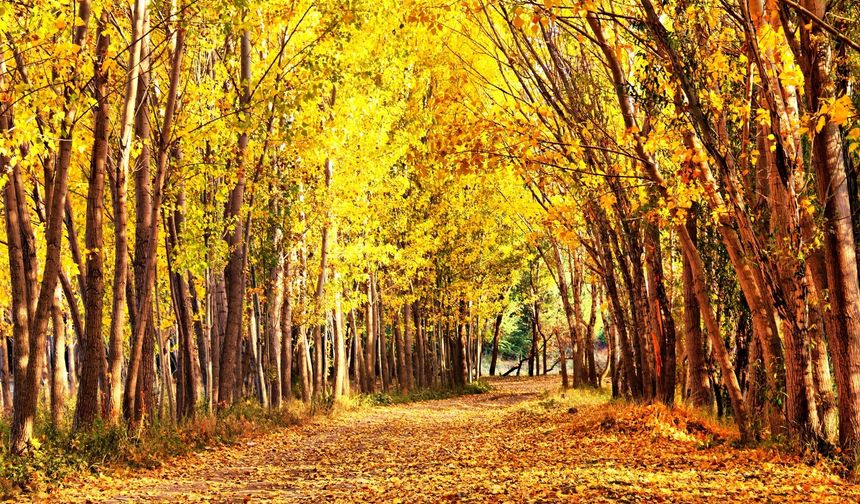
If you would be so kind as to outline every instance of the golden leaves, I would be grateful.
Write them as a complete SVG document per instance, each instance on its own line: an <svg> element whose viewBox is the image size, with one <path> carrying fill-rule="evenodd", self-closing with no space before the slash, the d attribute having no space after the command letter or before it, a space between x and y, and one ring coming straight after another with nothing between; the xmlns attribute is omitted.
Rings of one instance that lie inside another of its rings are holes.
<svg viewBox="0 0 860 504"><path fill-rule="evenodd" d="M605 392L585 390L558 392L558 376L496 380L490 393L441 400L380 407L352 406L310 422L257 437L253 442L236 443L178 457L163 466L144 471L118 471L104 477L89 476L50 496L58 501L111 500L145 500L190 502L252 500L327 502L589 502L609 499L627 501L727 501L776 500L797 502L855 500L860 496L860 487L839 478L823 466L810 467L799 458L774 449L738 449L731 446L737 433L682 406L669 409L659 405L634 405L609 401Z"/></svg>
<svg viewBox="0 0 860 504"><path fill-rule="evenodd" d="M844 95L836 99L831 99L825 100L822 104L818 112L815 128L815 132L821 132L828 121L833 123L838 126L844 125L848 120L856 115L851 99L848 95Z"/></svg>

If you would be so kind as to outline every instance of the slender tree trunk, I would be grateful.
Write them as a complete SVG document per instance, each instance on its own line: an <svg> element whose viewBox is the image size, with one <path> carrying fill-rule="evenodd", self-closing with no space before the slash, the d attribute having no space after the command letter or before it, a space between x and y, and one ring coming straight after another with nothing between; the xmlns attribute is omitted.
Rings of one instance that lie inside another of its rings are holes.
<svg viewBox="0 0 860 504"><path fill-rule="evenodd" d="M694 288L692 267L690 262L685 255L683 261L682 280L683 280L685 343L687 360L689 399L694 406L705 408L710 408L713 403L713 398L705 360L705 346L701 330L700 311ZM688 212L685 226L695 247L697 239L695 208L691 208Z"/></svg>
<svg viewBox="0 0 860 504"><path fill-rule="evenodd" d="M121 416L123 383L122 382L122 360L123 332L125 324L126 288L129 267L128 258L127 213L127 183L138 90L142 41L147 2L143 0L135 0L132 16L131 44L128 49L127 72L124 101L120 126L120 151L119 160L112 180L114 207L115 239L115 255L112 309L109 342L109 375L108 420L112 423L117 423Z"/></svg>
<svg viewBox="0 0 860 504"><path fill-rule="evenodd" d="M675 326L665 289L660 240L658 228L652 224L646 224L646 254L648 261L649 287L649 295L652 299L654 326L653 331L658 337L657 353L658 361L661 365L657 373L658 399L667 405L674 405L676 384L675 380L676 366L675 345L676 335Z"/></svg>
<svg viewBox="0 0 860 504"><path fill-rule="evenodd" d="M151 397L153 372L152 361L154 343L152 337L146 338L147 334L153 334L152 301L156 274L158 229L164 185L167 174L168 149L172 141L172 128L177 105L177 97L184 45L185 31L181 26L176 30L169 88L166 102L164 120L161 131L158 153L157 170L152 196L148 228L145 234L146 241L143 245L136 243L136 251L139 246L145 247L141 256L144 263L141 281L136 280L137 289L140 293L135 303L137 307L134 335L132 342L124 393L123 409L125 417L133 424L139 423L145 411L149 411L152 405Z"/></svg>
<svg viewBox="0 0 860 504"><path fill-rule="evenodd" d="M0 337L0 398L2 398L2 412L7 413L11 412L12 404L12 386L13 376L10 370L9 364L10 358L8 342L6 334Z"/></svg>
<svg viewBox="0 0 860 504"><path fill-rule="evenodd" d="M554 332L558 346L559 356L560 371L562 379L562 386L563 390L567 390L569 387L569 383L565 351L565 346L563 340L559 332Z"/></svg>
<svg viewBox="0 0 860 504"><path fill-rule="evenodd" d="M372 286L373 278L369 272L366 284L366 289L367 301L365 307L366 340L365 343L365 356L364 354L366 383L364 393L375 393L375 361L374 357L376 344L374 327L375 313L375 300Z"/></svg>
<svg viewBox="0 0 860 504"><path fill-rule="evenodd" d="M495 376L497 362L498 360L500 331L503 318L503 312L496 315L493 330L493 341L491 359L489 371L490 376ZM559 347L564 351L565 346Z"/></svg>
<svg viewBox="0 0 860 504"><path fill-rule="evenodd" d="M281 342L281 381L282 379L281 390L283 400L288 403L293 399L292 369L293 367L293 298L291 270L292 260L292 251L287 251L284 261L283 288L284 296L282 305L281 324L282 341Z"/></svg>
<svg viewBox="0 0 860 504"><path fill-rule="evenodd" d="M324 362L325 347L322 334L321 321L314 319L314 348L313 397L316 401L324 395L324 375L325 371ZM329 223L327 218L322 227L322 232L320 250L320 264L316 287L315 306L318 314L326 313L323 308L327 267ZM325 188L330 188L332 175L332 163L330 159L326 159L324 165Z"/></svg>
<svg viewBox="0 0 860 504"><path fill-rule="evenodd" d="M252 298L252 305L250 311L249 332L250 340L248 345L253 362L254 383L256 387L259 401L261 405L265 408L270 406L266 385L266 381L262 364L262 353L260 350L260 345L259 323L260 318L258 297L255 293ZM252 269L251 282L252 288L256 289L256 283L254 280L254 272Z"/></svg>
<svg viewBox="0 0 860 504"><path fill-rule="evenodd" d="M563 269L563 263L561 254L557 245L554 241L552 245L555 258L555 264L557 271L558 285L561 296L563 308L569 332L569 338L573 355L572 371L573 377L573 385L576 389L581 386L581 382L582 372L580 368L582 364L578 359L579 352L582 347L579 343L578 331L573 306L570 299L570 286L567 281ZM494 337L494 345L497 346L498 328L501 321L501 313L497 318L496 327ZM495 362L495 346L493 363ZM491 363L491 369L496 368Z"/></svg>
<svg viewBox="0 0 860 504"><path fill-rule="evenodd" d="M465 351L466 337L465 333L466 315L467 313L464 300L459 302L459 319L457 323L457 327L455 337L452 341L452 359L453 383L455 387L464 387L466 383Z"/></svg>
<svg viewBox="0 0 860 504"><path fill-rule="evenodd" d="M346 335L344 323L344 317L341 304L341 296L339 291L336 296L333 317L334 343L334 387L333 394L336 401L342 397L349 394L349 388L348 365L346 343ZM335 274L335 283L338 284L337 274Z"/></svg>
<svg viewBox="0 0 860 504"><path fill-rule="evenodd" d="M413 340L413 325L412 306L408 302L403 309L405 345L404 351L405 359L407 386L406 384L407 391L415 389L415 374L413 354L414 341Z"/></svg>
<svg viewBox="0 0 860 504"><path fill-rule="evenodd" d="M266 326L267 337L269 390L272 407L277 408L281 407L283 397L282 384L282 347L283 331L281 323L284 299L284 265L285 259L283 253L281 253L267 285L267 307L266 312L268 319ZM275 240L278 245L281 241L279 235Z"/></svg>
<svg viewBox="0 0 860 504"><path fill-rule="evenodd" d="M366 369L364 361L364 352L362 347L361 338L356 319L355 310L351 310L350 315L349 322L353 336L354 341L353 348L353 362L354 382L357 389L362 392L367 391Z"/></svg>
<svg viewBox="0 0 860 504"><path fill-rule="evenodd" d="M388 393L390 390L391 377L390 368L390 360L387 351L387 333L385 325L385 320L383 312L383 303L379 291L378 276L374 280L372 286L374 293L374 299L376 303L374 326L376 337L377 346L376 351L378 352L377 357L379 361L379 371L382 383L383 392Z"/></svg>
<svg viewBox="0 0 860 504"><path fill-rule="evenodd" d="M625 311L621 303L617 287L612 253L609 243L609 237L606 228L609 224L598 209L594 213L598 215L598 225L600 248L603 253L604 283L614 314L617 340L616 344L621 348L620 356L626 382L635 398L640 394L636 388L640 383L636 378L635 366L632 349L628 337ZM623 389L619 393L627 393Z"/></svg>
<svg viewBox="0 0 860 504"><path fill-rule="evenodd" d="M596 320L597 309L600 304L596 296L596 289L592 283L590 290L591 298L591 302L589 320L586 327L584 337L584 350L589 383L594 387L598 387L598 378L595 360L595 350L594 335Z"/></svg>
<svg viewBox="0 0 860 504"><path fill-rule="evenodd" d="M244 231L241 213L244 202L245 184L245 160L249 137L247 131L242 131L239 136L237 157L235 161L237 165L237 176L235 185L231 192L224 218L234 225L233 229L228 233L226 239L230 252L224 274L227 293L227 319L225 336L222 350L218 404L222 407L235 403L240 399L241 375L237 376L237 368L239 361L245 286L244 257L246 250L243 243ZM240 52L240 77L241 85L240 108L243 115L249 115L251 66L250 34L247 30L241 35Z"/></svg>
<svg viewBox="0 0 860 504"><path fill-rule="evenodd" d="M402 329L402 314L400 310L396 310L393 325L393 344L396 350L396 372L399 388L403 393L408 393L409 389L406 374L405 345L405 341Z"/></svg>
<svg viewBox="0 0 860 504"><path fill-rule="evenodd" d="M192 315L192 309L189 288L183 275L177 271L171 271L170 275L174 290L174 305L176 309L178 334L180 339L179 352L179 359L184 372L180 381L183 385L183 393L186 400L184 411L180 408L181 414L193 417L203 397L203 383ZM177 208L169 220L167 237L168 241L168 255L175 254L179 247L179 239L184 221L183 214L185 206L185 200L184 189L180 189L177 198ZM172 261L168 263L173 270Z"/></svg>
<svg viewBox="0 0 860 504"><path fill-rule="evenodd" d="M299 363L299 375L301 383L302 402L310 402L312 398L312 366L310 354L310 350L307 335L307 326L301 325L298 329L298 338L297 347Z"/></svg>
<svg viewBox="0 0 860 504"><path fill-rule="evenodd" d="M102 333L105 288L104 275L103 205L107 170L108 146L110 132L109 120L111 112L108 99L108 75L102 64L105 60L110 40L106 32L108 22L107 13L103 13L98 26L97 59L94 83L97 106L94 129L94 143L88 185L85 239L86 243L87 290L84 302L85 308L85 328L83 344L83 362L74 423L76 429L88 429L99 415L101 401L99 375L104 353L104 343Z"/></svg>
<svg viewBox="0 0 860 504"><path fill-rule="evenodd" d="M54 332L51 367L52 371L51 380L51 398L50 402L52 422L57 426L61 423L67 392L67 370L65 360L66 347L65 328L65 321L62 310L62 291L59 287L55 289L54 302L52 309L52 324ZM5 359L5 352L1 353L0 358Z"/></svg>

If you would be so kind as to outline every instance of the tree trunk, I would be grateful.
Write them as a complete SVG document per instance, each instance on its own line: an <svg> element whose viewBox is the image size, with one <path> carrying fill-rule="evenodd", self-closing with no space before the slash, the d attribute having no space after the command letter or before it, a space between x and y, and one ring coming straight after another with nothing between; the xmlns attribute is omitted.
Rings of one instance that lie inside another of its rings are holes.
<svg viewBox="0 0 860 504"><path fill-rule="evenodd" d="M230 252L224 274L227 293L227 318L224 342L222 349L218 405L223 407L236 403L240 398L241 376L237 376L237 368L239 361L245 288L245 274L244 270L246 249L243 244L244 234L243 220L241 214L244 203L246 152L250 137L246 130L239 134L236 161L236 182L231 192L225 212L225 219L233 224L233 228L227 233L226 240ZM249 31L245 30L241 36L240 51L240 93L239 102L241 115L249 117L251 68L250 39Z"/></svg>
<svg viewBox="0 0 860 504"><path fill-rule="evenodd" d="M83 362L74 423L75 429L88 429L100 413L100 391L99 374L104 353L104 343L102 333L105 288L104 273L103 207L108 150L110 109L108 98L108 76L102 65L105 60L110 40L106 32L108 24L107 12L98 21L97 59L94 83L97 106L95 114L94 141L88 184L85 238L86 246L87 289L84 301L85 311L85 328L83 344Z"/></svg>
<svg viewBox="0 0 860 504"><path fill-rule="evenodd" d="M52 421L56 426L61 423L67 392L67 370L65 360L66 347L65 328L65 321L62 310L61 288L56 288L54 298L54 304L52 308L52 324L54 332L51 368L52 372L51 379L51 397L50 404ZM5 352L1 353L0 358L5 359Z"/></svg>
<svg viewBox="0 0 860 504"><path fill-rule="evenodd" d="M184 408L179 409L180 416L194 417L197 409L203 397L202 376L195 335L189 287L180 271L173 271L172 262L169 258L171 284L173 285L175 311L177 316L177 329L180 340L179 351L179 358L183 372L179 382L182 386L185 401ZM167 237L168 241L168 256L175 254L180 245L179 239L184 221L183 214L185 206L185 200L184 189L180 188L177 198L177 208L169 220Z"/></svg>
<svg viewBox="0 0 860 504"><path fill-rule="evenodd" d="M588 378L589 383L594 387L599 387L595 359L595 352L594 331L596 323L596 316L598 307L600 304L597 299L595 286L592 284L590 289L591 299L590 313L584 336L584 349Z"/></svg>
<svg viewBox="0 0 860 504"><path fill-rule="evenodd" d="M405 338L404 343L405 364L406 368L405 373L407 382L406 387L407 392L415 388L415 374L413 352L414 343L413 338L413 323L412 308L411 304L406 303L403 309L404 329L404 334Z"/></svg>
<svg viewBox="0 0 860 504"><path fill-rule="evenodd" d="M13 402L13 414L9 447L12 453L21 453L26 449L32 434L41 375L45 359L46 334L53 304L54 289L57 283L61 267L60 260L63 221L73 140L73 127L76 111L71 97L81 91L75 88L78 74L71 68L63 89L66 106L60 128L60 149L50 188L51 199L46 208L45 240L46 250L44 268L35 308L24 308L32 314L26 329L20 326L20 317L24 312L17 310L13 323L20 334L23 328L29 332L28 338L20 337L15 349L28 347L27 352L33 357L26 361L26 376L21 377L20 386L15 387ZM79 45L83 44L90 15L90 2L85 0L79 3L78 16L82 21L75 30L72 42ZM20 287L27 287L22 281L17 293L20 297L18 307L34 306L32 300L36 299L36 285L31 280L29 293L20 291ZM23 193L17 196L18 215L14 217L16 227L25 228L27 224L27 216L19 214L23 204ZM4 117L5 124L0 126L4 131L11 126L11 117ZM21 257L23 265L22 272L26 274L28 266L26 257ZM16 357L20 366L22 356L19 352ZM11 180L17 184L21 179L17 177ZM13 285L13 300L17 290ZM20 382L16 374L16 385Z"/></svg>
<svg viewBox="0 0 860 504"><path fill-rule="evenodd" d="M565 347L561 336L559 332L554 332L558 346L559 355L560 371L562 379L562 386L563 390L567 390L569 387L569 382L567 368L565 351Z"/></svg>
<svg viewBox="0 0 860 504"><path fill-rule="evenodd" d="M402 314L400 310L396 310L392 328L393 332L393 344L396 350L396 374L400 391L408 394L408 381L405 374L406 370L405 350L404 352L405 342L402 327Z"/></svg>
<svg viewBox="0 0 860 504"><path fill-rule="evenodd" d="M366 330L365 353L364 357L365 365L365 373L366 380L364 388L364 393L371 393L375 392L375 349L376 345L374 328L375 312L374 306L375 300L372 286L373 278L369 272L366 284L366 289L367 301L365 307L365 318Z"/></svg>
<svg viewBox="0 0 860 504"><path fill-rule="evenodd" d="M617 339L616 343L620 349L621 362L626 383L631 389L630 391L635 398L641 394L637 388L640 383L636 378L635 366L632 349L629 341L625 311L621 303L617 287L612 252L609 243L609 235L606 229L608 223L601 210L593 210L597 217L600 247L603 254L604 284L614 314ZM625 394L627 389L622 389L620 393Z"/></svg>
<svg viewBox="0 0 860 504"><path fill-rule="evenodd" d="M109 342L109 372L108 421L115 424L121 419L122 397L123 330L125 325L126 291L129 270L128 257L127 214L127 183L138 90L140 69L141 48L147 2L143 0L135 0L132 16L131 44L128 49L127 72L124 101L120 126L120 151L119 160L112 181L114 208L115 238L115 255L112 309Z"/></svg>
<svg viewBox="0 0 860 504"><path fill-rule="evenodd" d="M700 311L694 288L692 267L690 262L684 254L682 276L683 285L685 342L687 364L689 399L694 406L704 408L710 408L713 403L713 398L705 360L705 346L701 330ZM685 226L694 246L696 246L697 232L695 208L691 208L688 212Z"/></svg>
<svg viewBox="0 0 860 504"><path fill-rule="evenodd" d="M682 250L692 266L693 285L710 340L711 338L715 358L720 366L722 377L730 396L742 442L749 442L752 438L749 421L747 406L742 393L732 364L721 338L718 324L716 320L705 280L705 269L699 252L683 224L676 224L676 231L680 239ZM636 123L632 97L630 96L623 70L615 53L605 40L600 23L594 15L589 14L587 20L596 38L596 41L607 60L625 125L628 129L636 127ZM647 175L652 181L662 197L668 200L670 196L655 161L643 146L641 139L637 137L635 144L636 152L643 161L642 165ZM647 1L643 0L643 5L651 8L648 13L651 18L654 10ZM611 260L606 262L611 266Z"/></svg>
<svg viewBox="0 0 860 504"><path fill-rule="evenodd" d="M830 305L833 314L836 332L828 334L836 377L839 412L839 426L840 446L848 455L852 464L860 458L860 380L855 379L860 373L860 290L854 233L853 233L845 165L841 144L841 136L838 125L828 118L825 125L814 137L812 148L812 163L815 170L818 199L823 206L824 250ZM818 111L821 103L834 97L834 85L830 77L831 49L825 33L814 22L801 29L802 49L805 63L808 102L810 111ZM819 19L824 19L827 12L823 0L803 0L802 5Z"/></svg>
<svg viewBox="0 0 860 504"><path fill-rule="evenodd" d="M646 227L645 237L649 279L649 297L652 298L654 327L653 331L658 337L658 344L655 349L661 366L657 366L657 379L658 399L667 405L673 406L676 386L675 379L676 366L675 361L675 342L676 336L674 320L665 290L664 279L659 231L656 225L648 223Z"/></svg>
<svg viewBox="0 0 860 504"><path fill-rule="evenodd" d="M333 316L334 344L334 388L333 393L335 401L339 400L341 397L349 394L348 363L346 345L346 337L340 292L338 292L335 301L335 306ZM337 276L335 274L335 283L339 284Z"/></svg>
<svg viewBox="0 0 860 504"><path fill-rule="evenodd" d="M561 254L558 246L553 240L552 245L555 258L555 265L557 270L558 286L561 296L563 308L569 332L569 337L571 348L573 355L572 371L573 375L573 385L576 389L581 386L582 370L582 363L577 359L583 346L579 341L577 325L573 306L570 299L570 290L572 286L568 285L563 269L563 263ZM494 338L498 338L498 326L501 321L501 313L497 318L496 332ZM494 346L498 342L494 340ZM494 369L495 365L490 367Z"/></svg>
<svg viewBox="0 0 860 504"><path fill-rule="evenodd" d="M452 340L452 357L453 385L456 387L464 387L466 382L465 351L466 338L465 331L465 324L466 310L464 301L460 301L459 306L459 318L455 336Z"/></svg>
<svg viewBox="0 0 860 504"><path fill-rule="evenodd" d="M493 333L493 342L491 359L489 371L490 376L495 376L497 362L498 360L500 331L503 318L503 312L500 312L495 318ZM564 349L564 345L560 348Z"/></svg>
<svg viewBox="0 0 860 504"><path fill-rule="evenodd" d="M379 292L378 277L374 279L372 287L374 291L374 299L376 303L375 317L374 321L377 346L376 351L378 352L377 357L379 360L379 371L381 378L383 392L388 393L390 390L391 377L390 370L390 360L387 351L387 334L383 312L383 303Z"/></svg>
<svg viewBox="0 0 860 504"><path fill-rule="evenodd" d="M350 310L349 323L353 337L353 379L356 387L361 393L367 390L366 378L364 360L364 352L362 348L361 337L358 329L358 325L356 319L355 310Z"/></svg>
<svg viewBox="0 0 860 504"><path fill-rule="evenodd" d="M292 258L292 252L288 250L284 259L283 288L284 293L280 323L282 336L281 345L281 391L283 400L289 403L293 398L292 369L293 363L293 298L291 270Z"/></svg>
<svg viewBox="0 0 860 504"><path fill-rule="evenodd" d="M267 305L266 312L268 319L266 324L268 359L269 394L273 408L281 408L283 396L282 385L282 346L283 332L281 323L284 299L284 265L285 259L283 253L279 253L277 262L267 285ZM281 241L279 233L274 242L279 245Z"/></svg>
<svg viewBox="0 0 860 504"><path fill-rule="evenodd" d="M152 405L151 397L153 373L152 362L154 351L154 338L145 336L154 334L151 306L155 282L157 259L158 224L160 220L161 205L168 164L168 150L172 141L172 129L175 116L182 57L184 52L185 31L181 25L175 32L173 57L163 125L162 125L158 151L157 170L148 219L149 225L144 234L145 243L136 243L136 254L139 247L143 247L139 256L143 262L141 280L136 279L136 284L139 294L135 302L137 309L135 316L134 337L132 341L124 393L123 409L125 418L135 425L140 421L144 413L149 411ZM144 161L148 164L148 156ZM141 220L136 225L141 226Z"/></svg>
<svg viewBox="0 0 860 504"><path fill-rule="evenodd" d="M313 319L314 327L314 350L313 397L316 401L324 395L324 376L325 372L324 359L325 347L322 334L321 321ZM327 267L329 223L327 217L322 226L320 252L320 263L316 287L315 305L317 314L324 314L324 297ZM332 163L330 159L326 159L324 165L324 174L326 191L330 187L332 175Z"/></svg>

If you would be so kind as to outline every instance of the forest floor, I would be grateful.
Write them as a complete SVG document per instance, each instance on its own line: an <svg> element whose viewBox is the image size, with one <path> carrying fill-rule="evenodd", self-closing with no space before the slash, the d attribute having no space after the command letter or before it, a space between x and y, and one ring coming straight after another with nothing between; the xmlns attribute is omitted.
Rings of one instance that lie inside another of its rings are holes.
<svg viewBox="0 0 860 504"><path fill-rule="evenodd" d="M826 461L810 462L774 449L739 449L731 447L732 430L682 410L608 402L606 396L591 392L557 393L558 377L494 379L490 393L392 406L363 407L316 418L304 424L228 446L220 446L169 460L156 470L116 469L101 475L84 477L48 494L31 497L36 500L62 502L260 502L435 502L688 501L747 500L821 502L860 501L860 488L835 475Z"/></svg>

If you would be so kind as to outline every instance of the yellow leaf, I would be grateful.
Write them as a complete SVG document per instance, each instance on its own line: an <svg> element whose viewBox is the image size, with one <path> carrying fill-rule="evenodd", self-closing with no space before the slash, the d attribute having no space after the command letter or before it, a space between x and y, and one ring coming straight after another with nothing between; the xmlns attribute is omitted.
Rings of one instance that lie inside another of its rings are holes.
<svg viewBox="0 0 860 504"><path fill-rule="evenodd" d="M831 121L838 125L844 124L848 118L854 115L853 105L846 94L835 101L830 110Z"/></svg>

